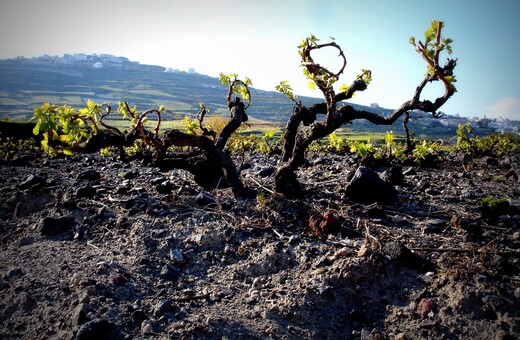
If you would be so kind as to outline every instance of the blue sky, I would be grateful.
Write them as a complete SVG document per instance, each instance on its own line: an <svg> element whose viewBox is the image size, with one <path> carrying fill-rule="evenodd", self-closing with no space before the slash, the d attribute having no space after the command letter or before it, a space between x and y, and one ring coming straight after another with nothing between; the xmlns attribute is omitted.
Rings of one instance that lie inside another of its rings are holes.
<svg viewBox="0 0 520 340"><path fill-rule="evenodd" d="M459 59L456 73L458 92L440 109L446 113L472 117L476 116L499 117L520 120L520 68L517 61L520 57L520 0L475 1L461 0L416 1L412 0L311 0L286 1L272 0L254 1L240 0L205 1L165 0L78 0L0 0L0 59L19 56L60 55L66 53L109 53L143 63L183 69L194 68L200 73L217 76L219 72L238 74L252 79L254 87L272 91L280 80L288 80L297 94L321 97L320 91L310 91L299 66L297 47L301 40L312 33L326 42L332 36L345 52L348 62L345 72L337 84L351 83L361 68L373 70L373 80L368 89L354 97L352 102L363 104L378 103L382 107L395 108L411 98L425 71L425 64L408 42L410 35L420 39L432 19L445 20L444 36L454 39L452 56ZM325 51L314 58L316 62L334 68L340 59ZM441 86L433 86L424 94L432 100L444 92Z"/></svg>

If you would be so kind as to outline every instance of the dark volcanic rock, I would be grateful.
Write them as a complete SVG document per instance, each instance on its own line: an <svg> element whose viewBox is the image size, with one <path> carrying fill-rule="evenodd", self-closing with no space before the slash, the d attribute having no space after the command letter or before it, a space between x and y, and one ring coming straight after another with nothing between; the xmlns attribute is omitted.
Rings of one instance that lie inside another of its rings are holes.
<svg viewBox="0 0 520 340"><path fill-rule="evenodd" d="M395 199L396 193L394 188L389 184L381 179L376 172L364 166L360 166L355 173L353 177L346 187L345 190L347 197L355 201L369 204L377 202L380 203L390 203Z"/></svg>
<svg viewBox="0 0 520 340"><path fill-rule="evenodd" d="M97 191L96 190L95 188L89 185L85 186L84 186L77 189L76 194L76 198L91 198L95 196Z"/></svg>
<svg viewBox="0 0 520 340"><path fill-rule="evenodd" d="M46 180L42 176L36 175L29 175L23 182L19 184L19 188L22 189L28 189L36 185L40 185L42 186L46 184Z"/></svg>
<svg viewBox="0 0 520 340"><path fill-rule="evenodd" d="M83 179L89 181L98 181L101 179L101 175L98 171L92 170L86 170L82 172L78 175L79 180L80 179Z"/></svg>
<svg viewBox="0 0 520 340"><path fill-rule="evenodd" d="M196 198L197 204L202 205L208 205L213 204L215 203L215 199L214 196L206 192L202 191L200 191Z"/></svg>
<svg viewBox="0 0 520 340"><path fill-rule="evenodd" d="M390 241L383 245L382 251L392 259L398 263L410 268L422 271L426 271L433 270L434 266L432 262L415 254L403 244L399 242L394 241Z"/></svg>
<svg viewBox="0 0 520 340"><path fill-rule="evenodd" d="M427 220L422 228L423 233L427 234L436 233L440 233L443 229L447 227L447 223L444 221L440 219L429 219L431 220Z"/></svg>
<svg viewBox="0 0 520 340"><path fill-rule="evenodd" d="M259 171L258 174L260 177L264 178L272 176L276 171L276 168L274 167L267 167L269 168L265 168Z"/></svg>
<svg viewBox="0 0 520 340"><path fill-rule="evenodd" d="M155 306L153 310L153 312L154 316L159 317L163 315L167 312L172 308L172 301L169 299L162 299L164 300L160 300Z"/></svg>
<svg viewBox="0 0 520 340"><path fill-rule="evenodd" d="M172 281L174 282L178 280L180 274L178 270L174 267L169 265L164 265L166 266L163 266L160 273L160 277L165 280Z"/></svg>
<svg viewBox="0 0 520 340"><path fill-rule="evenodd" d="M90 321L89 321L82 325L76 334L76 340L88 340L92 339L105 340L110 340L118 338L114 324L106 320L102 319L95 319Z"/></svg>
<svg viewBox="0 0 520 340"><path fill-rule="evenodd" d="M402 181L404 177L403 170L400 166L393 166L383 172L382 177L385 181L392 184L396 184Z"/></svg>
<svg viewBox="0 0 520 340"><path fill-rule="evenodd" d="M73 324L77 326L83 324L88 321L87 315L92 309L90 305L86 303L81 303L76 306L76 307L73 312L72 321Z"/></svg>
<svg viewBox="0 0 520 340"><path fill-rule="evenodd" d="M168 180L166 180L156 185L156 187L155 187L158 193L165 194L169 194L173 190L173 186L171 182Z"/></svg>
<svg viewBox="0 0 520 340"><path fill-rule="evenodd" d="M56 235L63 233L72 229L76 224L76 222L74 218L67 216L63 216L59 217L46 217L40 220L40 224L39 228L41 235L49 236Z"/></svg>

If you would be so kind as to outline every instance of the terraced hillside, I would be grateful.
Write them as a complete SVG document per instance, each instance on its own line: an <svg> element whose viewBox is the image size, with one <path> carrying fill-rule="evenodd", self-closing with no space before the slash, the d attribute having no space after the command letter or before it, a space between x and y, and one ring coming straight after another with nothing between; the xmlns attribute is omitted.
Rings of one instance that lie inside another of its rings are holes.
<svg viewBox="0 0 520 340"><path fill-rule="evenodd" d="M76 107L84 107L89 98L99 103L110 102L115 106L120 101L127 101L142 111L164 105L167 111L163 118L167 120L179 120L187 116L194 116L199 110L198 102L203 102L211 110L212 114L227 115L228 111L225 107L227 87L221 84L217 78L199 74L177 71L165 72L165 67L139 64L123 57L84 55L82 60L73 60L62 57L17 58L0 61L0 117L14 121L27 121L32 117L34 109L46 102L62 105L66 104ZM253 105L248 111L249 117L282 127L285 123L293 110L293 102L278 92L259 90L252 88ZM418 138L441 139L448 140L455 135L457 123L443 124L427 115L418 117L413 116L409 125L410 131ZM364 136L393 130L397 134L403 135L402 118L392 126L377 126L364 121L357 121L352 125L348 125L344 130L351 133ZM389 114L391 110L350 104L354 107L382 114ZM322 101L318 98L298 97L305 106ZM117 115L113 115L113 119L118 119ZM483 131L486 134L494 131Z"/></svg>
<svg viewBox="0 0 520 340"><path fill-rule="evenodd" d="M198 113L198 102L203 102L215 113L226 113L225 100L227 87L222 85L217 78L194 73L178 72L165 72L164 67L145 65L125 60L120 64L106 64L102 67L93 67L95 59L71 64L64 64L51 58L23 58L0 61L0 113L14 120L26 120L30 118L35 107L45 102L70 105L79 107L85 105L89 98L97 102L108 102L115 104L122 99L143 110L164 105L170 114L169 119L177 119ZM279 93L253 89L252 93L254 104L250 111L251 116L262 120L275 121L285 121L292 109L292 102ZM304 102L316 102L315 98L302 98Z"/></svg>

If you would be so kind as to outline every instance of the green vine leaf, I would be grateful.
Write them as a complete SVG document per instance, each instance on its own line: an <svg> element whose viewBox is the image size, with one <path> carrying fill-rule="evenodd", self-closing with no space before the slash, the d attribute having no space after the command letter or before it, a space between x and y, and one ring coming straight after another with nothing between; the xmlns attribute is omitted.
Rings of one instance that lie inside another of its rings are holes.
<svg viewBox="0 0 520 340"><path fill-rule="evenodd" d="M290 84L286 80L284 81L280 81L280 83L275 87L276 91L277 91L285 95L290 99L296 102L297 98L297 97L293 92L293 90Z"/></svg>
<svg viewBox="0 0 520 340"><path fill-rule="evenodd" d="M346 84L342 84L339 89L340 92L347 92L349 90L350 86Z"/></svg>

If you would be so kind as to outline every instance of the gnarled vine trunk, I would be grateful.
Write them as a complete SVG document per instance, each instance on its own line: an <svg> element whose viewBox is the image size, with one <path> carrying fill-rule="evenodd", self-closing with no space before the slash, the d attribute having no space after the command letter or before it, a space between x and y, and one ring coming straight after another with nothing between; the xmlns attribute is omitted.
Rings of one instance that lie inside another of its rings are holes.
<svg viewBox="0 0 520 340"><path fill-rule="evenodd" d="M230 186L236 196L250 196L256 193L252 190L244 187L234 163L226 146L231 135L239 128L243 121L247 120L246 107L237 96L234 101L230 100L233 87L235 83L231 84L227 99L231 117L229 121L218 136L215 132L202 126L203 121L206 110L204 106L198 116L200 126L203 131L202 135L191 134L175 129L168 130L160 137L158 133L161 120L161 112L157 110L149 110L138 115L125 102L126 110L135 120L134 128L128 132L122 133L118 130L105 124L100 120L101 125L106 129L101 130L83 147L75 149L76 151L91 152L110 146L115 146L120 150L122 158L127 158L123 147L133 145L136 140L140 139L154 151L150 160L163 171L178 169L186 170L193 174L195 182L206 190ZM158 124L153 132L144 127L144 118L151 113L155 113L158 117ZM183 152L176 153L169 150L173 146L194 148L189 153Z"/></svg>
<svg viewBox="0 0 520 340"><path fill-rule="evenodd" d="M190 154L173 155L163 152L156 158L155 163L162 169L170 169L177 168L184 169L192 173L197 184L207 190L223 187L231 186L233 193L237 196L249 196L255 193L251 190L244 187L240 179L239 174L231 157L229 152L225 147L230 137L240 126L247 116L245 112L245 105L237 96L233 102L230 101L228 95L228 107L230 111L231 118L222 130L215 140L205 135L197 135L185 133L175 129L167 131L162 137L160 143L165 151L171 146L177 146L181 147L186 146L192 147L198 150ZM210 133L206 130L206 134L215 135ZM202 127L202 117L200 123Z"/></svg>

